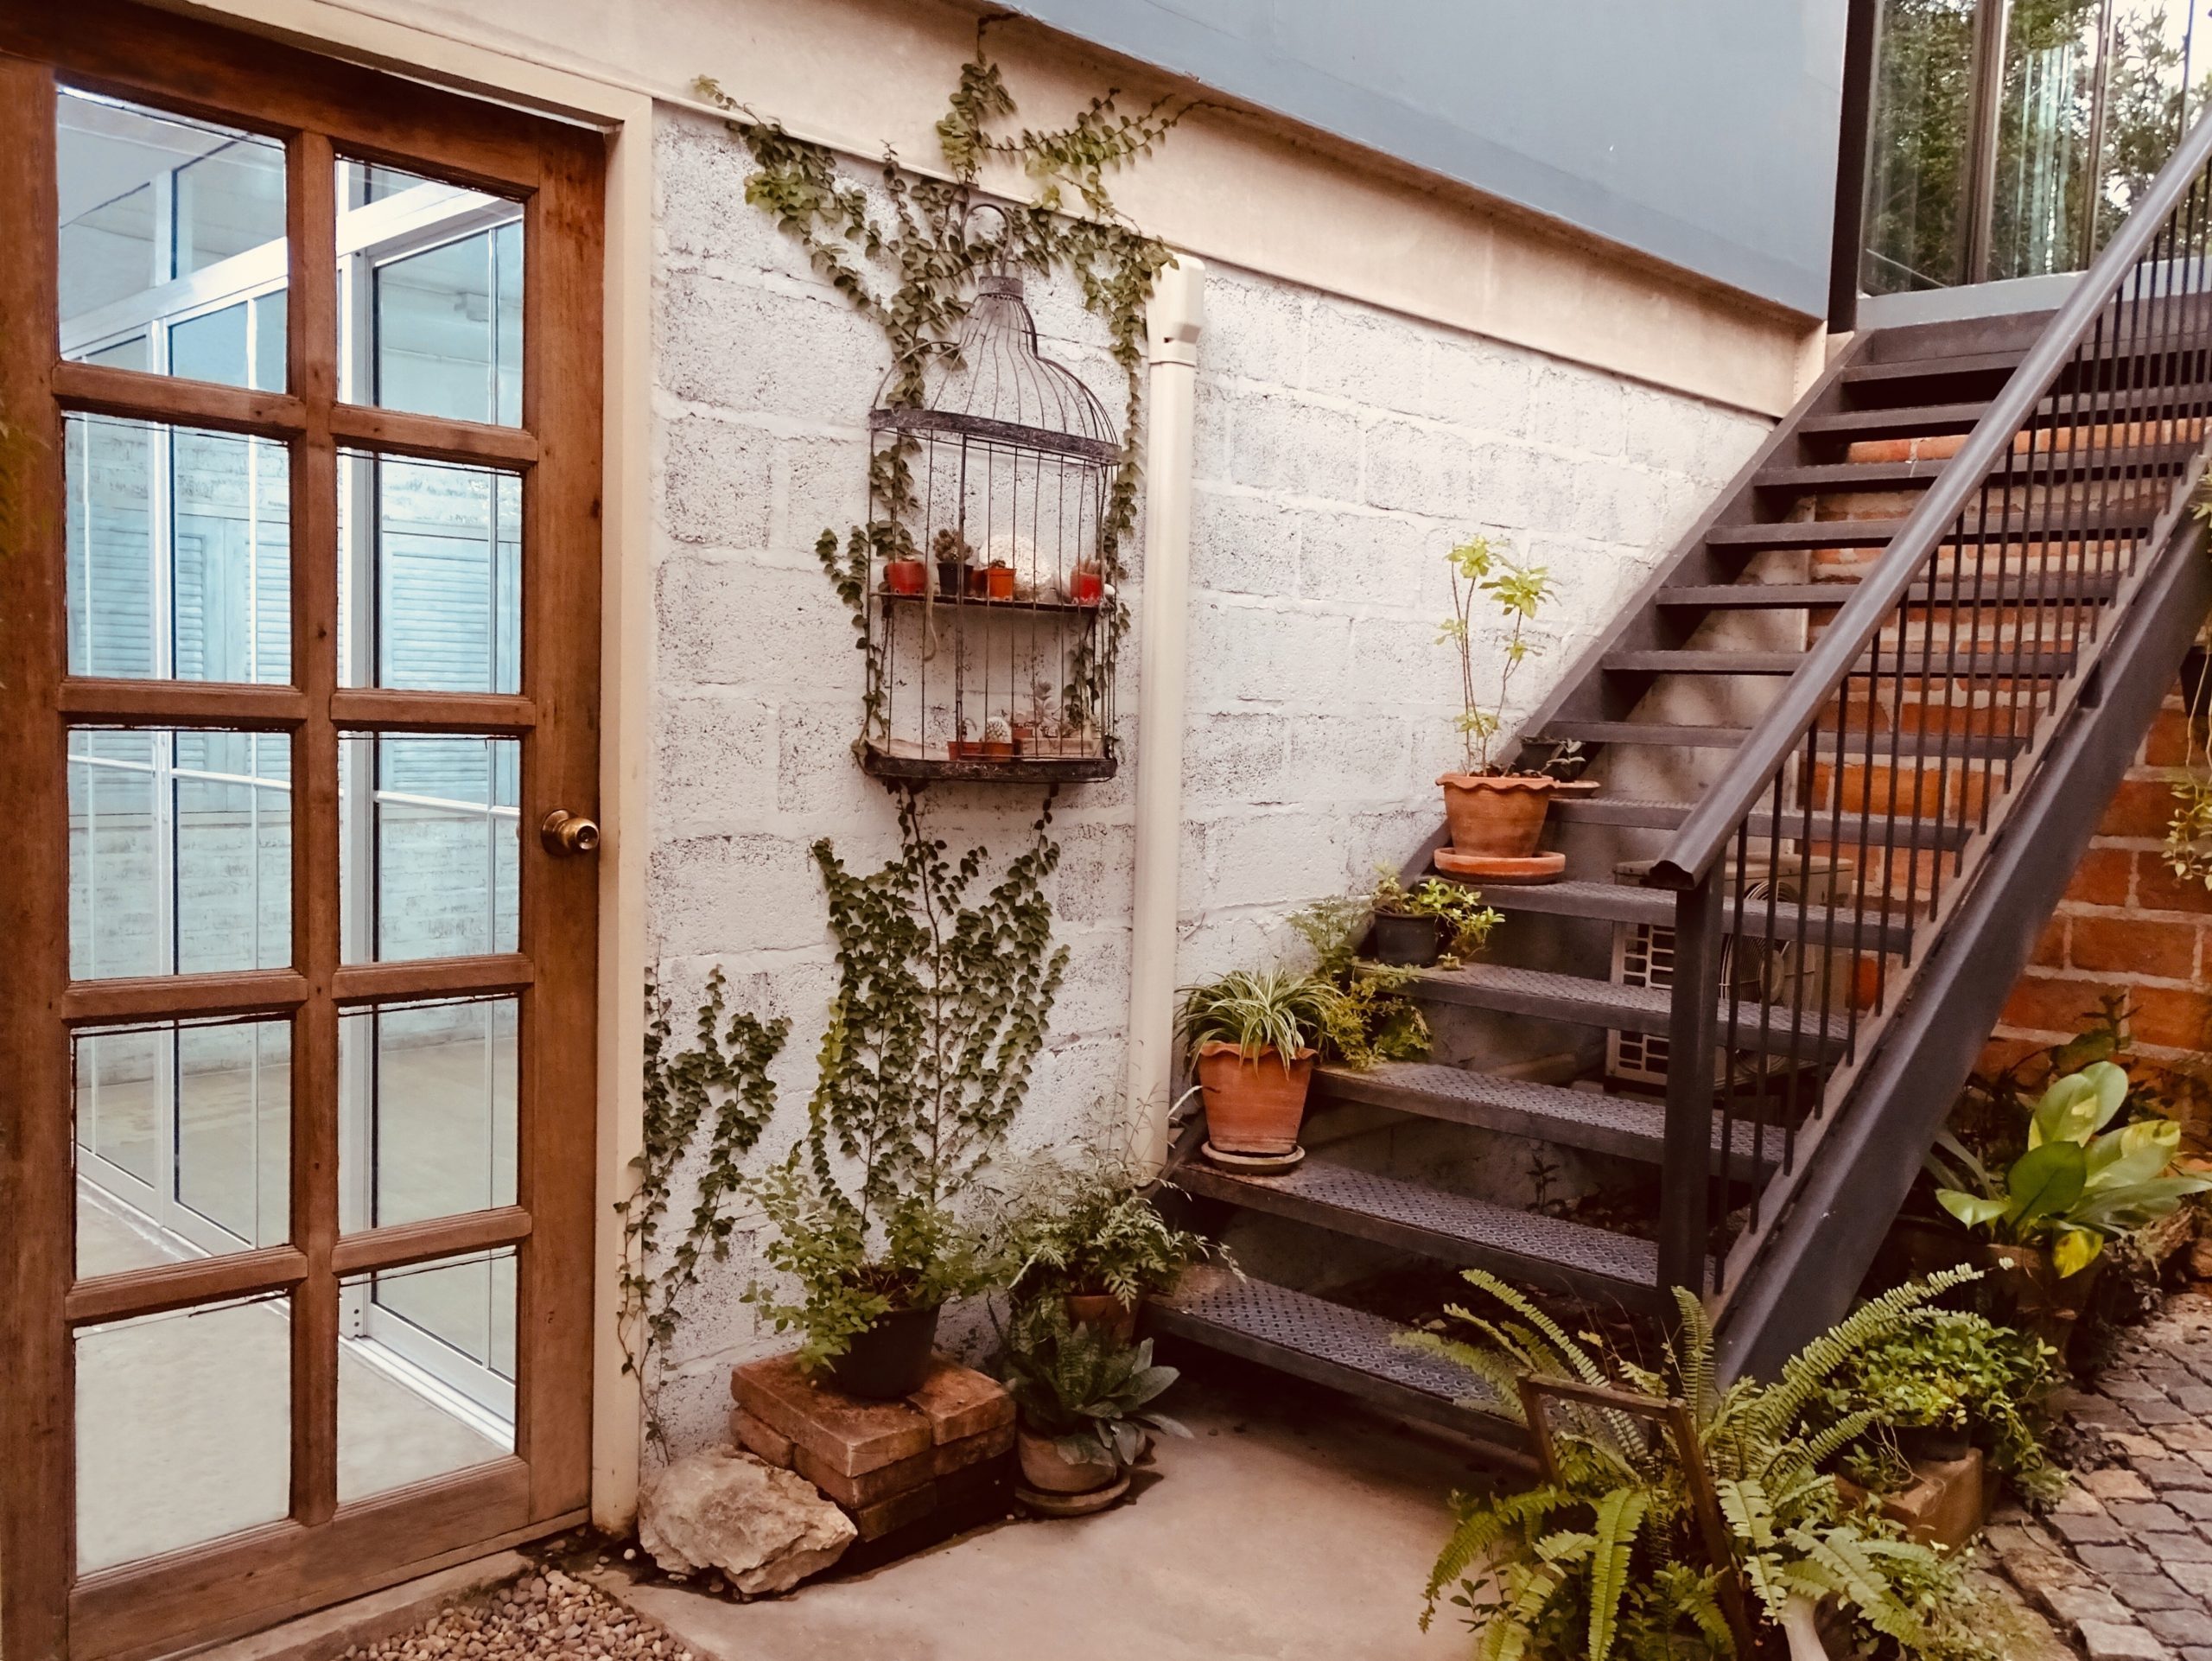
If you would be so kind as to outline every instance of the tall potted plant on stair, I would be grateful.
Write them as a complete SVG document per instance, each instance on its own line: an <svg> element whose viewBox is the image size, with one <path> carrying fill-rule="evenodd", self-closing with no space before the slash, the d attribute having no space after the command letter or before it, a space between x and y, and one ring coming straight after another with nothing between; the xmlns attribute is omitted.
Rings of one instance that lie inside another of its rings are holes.
<svg viewBox="0 0 2212 1661"><path fill-rule="evenodd" d="M1438 640L1456 647L1460 674L1461 710L1456 723L1464 746L1463 767L1440 776L1452 846L1435 856L1440 870L1497 881L1544 881L1556 877L1565 867L1563 855L1537 851L1552 796L1561 785L1555 763L1534 768L1501 766L1495 760L1514 678L1533 649L1525 630L1556 594L1546 567L1510 563L1490 538L1477 535L1448 553L1453 614L1444 622ZM1478 690L1476 613L1484 601L1494 604L1507 624L1495 703L1484 703Z"/></svg>

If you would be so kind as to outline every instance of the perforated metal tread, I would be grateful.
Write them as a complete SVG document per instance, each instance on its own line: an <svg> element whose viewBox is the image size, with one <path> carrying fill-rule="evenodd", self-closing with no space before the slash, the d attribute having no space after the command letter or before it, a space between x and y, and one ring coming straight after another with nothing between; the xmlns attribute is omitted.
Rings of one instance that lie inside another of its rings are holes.
<svg viewBox="0 0 2212 1661"><path fill-rule="evenodd" d="M1870 825L1858 814L1815 811L1811 819L1813 835L1826 839L1854 843L1865 838L1876 846L1955 848L1963 844L1969 833L1964 826L1926 819L1878 819ZM1681 825L1689 811L1687 805L1600 796L1595 798L1554 799L1548 811L1554 821L1637 828L1672 829ZM1774 814L1762 809L1747 816L1746 823L1753 837L1771 836L1777 830ZM1802 812L1783 811L1779 833L1785 836L1802 834L1805 820Z"/></svg>
<svg viewBox="0 0 2212 1661"><path fill-rule="evenodd" d="M1573 741L1586 744L1622 744L1667 748L1733 749L1751 736L1748 729L1624 722L1555 720L1546 726L1531 741L1546 742ZM1928 733L1899 730L1876 734L1873 750L1876 757L1935 755L1955 760L2014 754L2026 746L2025 735ZM1865 752L1868 736L1862 729L1840 736L1833 729L1821 729L1813 735L1816 749L1831 754L1841 747L1854 754Z"/></svg>
<svg viewBox="0 0 2212 1661"><path fill-rule="evenodd" d="M1315 1074L1316 1091L1326 1099L1364 1104L1656 1164L1663 1157L1664 1109L1656 1103L1505 1078L1433 1062L1385 1063L1363 1071L1325 1066ZM1757 1128L1739 1122L1733 1129L1738 1161L1749 1161L1757 1142ZM1775 1157L1780 1154L1779 1130L1769 1134ZM1721 1135L1717 1120L1713 1135L1717 1160Z"/></svg>
<svg viewBox="0 0 2212 1661"><path fill-rule="evenodd" d="M1507 1277L1642 1308L1659 1308L1656 1248L1649 1242L1309 1157L1302 1164L1280 1177L1246 1176L1217 1170L1199 1158L1179 1167L1173 1180L1188 1192L1450 1263L1485 1267Z"/></svg>
<svg viewBox="0 0 2212 1661"><path fill-rule="evenodd" d="M1751 481L1756 487L1781 490L1835 491L1908 488L1932 484L1952 458L1928 457L1891 462L1842 462L1778 466L1762 470ZM2133 469L2139 476L2154 476L2158 470L2178 471L2194 453L2186 444L2164 444L2108 450L2094 449L2015 452L2013 482L2019 484L2043 481L2054 477L2086 476Z"/></svg>
<svg viewBox="0 0 2212 1661"><path fill-rule="evenodd" d="M1987 572L1979 592L1971 580L1918 585L1907 591L1906 602L1912 605L1974 605L2010 608L2048 604L2103 603L2116 595L2120 578L2109 573L2037 571L2026 573ZM1840 580L1803 583L1750 582L1669 586L1659 590L1655 601L1660 606L1701 608L1818 609L1839 608L1848 601L1859 583ZM2013 575L2033 578L2012 587Z"/></svg>
<svg viewBox="0 0 2212 1661"><path fill-rule="evenodd" d="M1808 653L1790 651L1659 649L1615 651L1602 659L1605 670L1626 673L1715 674L1792 677L1802 666ZM1954 652L1918 649L1908 645L1901 654L1904 671L1911 676L1940 678L2012 678L2064 675L2073 669L2076 657L2070 652L2000 648ZM1900 652L1894 645L1860 659L1851 669L1853 676L1894 675L1899 671Z"/></svg>
<svg viewBox="0 0 2212 1661"><path fill-rule="evenodd" d="M1540 913L1671 928L1675 921L1676 896L1669 891L1645 888L1625 883L1567 880L1548 883L1484 887L1478 881L1465 882L1483 894L1486 903L1508 914ZM1861 918L1847 909L1832 913L1824 907L1799 907L1792 902L1777 902L1770 917L1764 903L1748 904L1739 920L1732 905L1723 908L1723 931L1751 938L1831 939L1869 951L1902 951L1910 942L1910 931L1899 926L1885 926L1878 915Z"/></svg>
<svg viewBox="0 0 2212 1661"><path fill-rule="evenodd" d="M1496 1407L1497 1397L1485 1382L1433 1357L1402 1347L1394 1340L1405 1329L1386 1319L1270 1283L1200 1268L1188 1272L1173 1293L1149 1300L1144 1314L1147 1330L1242 1357L1360 1397L1408 1418L1445 1426L1512 1449L1522 1446L1521 1429Z"/></svg>
<svg viewBox="0 0 2212 1661"><path fill-rule="evenodd" d="M1632 987L1584 977L1502 965L1478 964L1456 969L1421 971L1412 985L1417 996L1503 1012L1637 1032L1667 1033L1671 1026L1671 990L1662 987ZM1823 1043L1831 1053L1842 1048L1849 1030L1846 1018L1807 1011L1800 1016L1787 1007L1738 1006L1734 1038L1741 1047L1787 1053L1794 1039L1800 1052L1810 1052ZM1724 1003L1719 1011L1725 1029L1729 1011Z"/></svg>
<svg viewBox="0 0 2212 1661"><path fill-rule="evenodd" d="M1750 550L1888 546L1908 521L1895 518L1750 522L1714 527L1705 535L1707 544ZM1940 539L1942 544L2016 541L2051 534L2092 531L2139 533L2151 528L2161 504L2148 502L2135 504L2114 503L2092 514L2077 512L1993 515L1986 522L1974 521L1947 528Z"/></svg>

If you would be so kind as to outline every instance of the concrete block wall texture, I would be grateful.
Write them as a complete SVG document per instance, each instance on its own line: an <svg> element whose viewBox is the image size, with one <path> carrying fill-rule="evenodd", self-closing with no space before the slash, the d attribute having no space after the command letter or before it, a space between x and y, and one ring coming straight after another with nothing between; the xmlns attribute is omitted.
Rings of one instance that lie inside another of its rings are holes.
<svg viewBox="0 0 2212 1661"><path fill-rule="evenodd" d="M1551 569L1562 594L1513 693L1516 716L1533 705L1764 434L1766 421L1242 271L1211 267L1199 368L1179 972L1186 982L1288 950L1287 912L1402 861L1439 819L1434 780L1454 759L1455 665L1435 635L1449 608L1444 553L1478 530ZM777 1072L785 1109L754 1157L773 1158L798 1134L835 965L810 843L827 836L855 868L881 862L897 847L893 801L853 760L861 675L848 617L814 559L814 538L865 513L866 418L887 362L882 336L810 270L803 251L742 198L750 158L715 120L664 110L657 130L654 643L647 949L682 1031L711 968L728 976L734 1004L794 1023ZM1133 852L1132 775L1063 792L1055 809L1057 936L1072 959L1032 1092L1009 1139L1015 1149L1064 1143L1097 1107L1117 1108L1124 1063ZM758 1261L744 1236L698 1294L661 1378L659 1403L678 1454L724 1434L728 1365L777 1347L738 1299ZM1047 352L1076 367L1119 420L1124 398L1099 324L1067 285L1032 278L1028 293ZM1018 848L1038 805L1033 794L976 787L929 792L932 824L957 849L982 841L1001 860ZM1137 648L1122 654L1119 739L1131 743ZM1123 596L1136 611L1143 577L1139 540ZM1489 642L1481 672L1493 681L1501 659Z"/></svg>
<svg viewBox="0 0 2212 1661"><path fill-rule="evenodd" d="M2199 1153L2212 1152L2212 1079L2204 1064L2212 1037L2212 894L2201 881L2176 876L2161 857L2166 827L2176 809L2171 782L2188 755L2188 714L2177 689L2145 735L2028 967L2016 984L1982 1058L1980 1071L1986 1077L2079 1034L2098 1011L2101 998L2118 994L2129 1000L2138 1083L2151 1082L2181 1114L2186 1145Z"/></svg>

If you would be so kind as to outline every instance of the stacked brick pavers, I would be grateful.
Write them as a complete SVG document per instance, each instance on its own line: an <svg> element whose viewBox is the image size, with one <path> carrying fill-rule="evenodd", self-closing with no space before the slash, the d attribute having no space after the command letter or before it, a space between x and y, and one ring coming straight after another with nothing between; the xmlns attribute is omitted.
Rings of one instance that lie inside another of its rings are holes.
<svg viewBox="0 0 2212 1661"><path fill-rule="evenodd" d="M2159 1314L2121 1339L2107 1367L2057 1400L2068 1428L2063 1441L2075 1474L2071 1490L2054 1510L2040 1517L2013 1507L1999 1511L1989 1531L1989 1545L2006 1573L2097 1661L2212 1661L2212 1295L2194 1292L2171 1296Z"/></svg>

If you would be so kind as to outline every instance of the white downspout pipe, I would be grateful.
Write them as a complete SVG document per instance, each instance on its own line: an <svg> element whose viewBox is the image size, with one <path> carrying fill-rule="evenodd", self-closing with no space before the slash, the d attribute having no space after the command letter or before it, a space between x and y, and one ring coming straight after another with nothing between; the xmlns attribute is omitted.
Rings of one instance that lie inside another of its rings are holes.
<svg viewBox="0 0 2212 1661"><path fill-rule="evenodd" d="M1183 253L1160 273L1147 317L1149 372L1145 552L1141 598L1131 987L1128 1034L1128 1105L1136 1155L1155 1170L1165 1161L1173 1091L1173 1032L1177 966L1190 540L1193 473L1197 343L1203 324L1204 264Z"/></svg>

